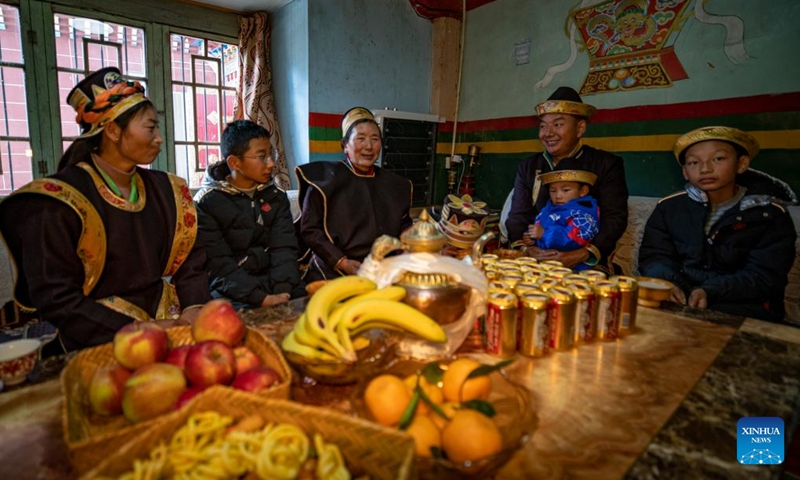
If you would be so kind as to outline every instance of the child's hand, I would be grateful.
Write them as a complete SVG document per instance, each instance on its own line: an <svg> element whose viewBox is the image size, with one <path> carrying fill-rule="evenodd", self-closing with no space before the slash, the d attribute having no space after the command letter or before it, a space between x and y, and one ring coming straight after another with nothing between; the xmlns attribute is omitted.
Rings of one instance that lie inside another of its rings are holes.
<svg viewBox="0 0 800 480"><path fill-rule="evenodd" d="M531 247L535 245L534 241L527 232L523 234L522 240L522 244L526 246L527 247Z"/></svg>
<svg viewBox="0 0 800 480"><path fill-rule="evenodd" d="M282 294L270 295L266 295L262 302L261 307L268 307L276 305L287 302L291 296L287 293L280 293Z"/></svg>
<svg viewBox="0 0 800 480"><path fill-rule="evenodd" d="M671 289L669 301L675 303L682 305L686 305L686 298L685 294L681 288L677 286L675 286Z"/></svg>
<svg viewBox="0 0 800 480"><path fill-rule="evenodd" d="M544 230L541 224L537 223L537 224L529 226L528 231L532 239L540 239L542 238L544 234Z"/></svg>
<svg viewBox="0 0 800 480"><path fill-rule="evenodd" d="M707 302L707 294L701 287L692 291L689 296L688 305L695 308L706 309L708 305Z"/></svg>

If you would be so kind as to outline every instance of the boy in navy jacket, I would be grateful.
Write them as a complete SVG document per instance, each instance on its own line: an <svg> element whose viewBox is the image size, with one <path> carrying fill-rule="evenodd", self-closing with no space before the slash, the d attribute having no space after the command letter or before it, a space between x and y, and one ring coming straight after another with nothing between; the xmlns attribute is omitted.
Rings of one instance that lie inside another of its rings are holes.
<svg viewBox="0 0 800 480"><path fill-rule="evenodd" d="M707 308L727 313L778 322L784 319L784 295L788 274L795 256L795 227L784 205L797 202L797 198L787 185L760 172L748 169L752 158L758 153L759 145L752 136L740 130L728 127L705 127L690 132L679 138L674 147L674 153L688 182L685 190L661 199L647 223L639 255L639 267L643 275L666 279L676 285L672 292L671 301L697 308Z"/></svg>

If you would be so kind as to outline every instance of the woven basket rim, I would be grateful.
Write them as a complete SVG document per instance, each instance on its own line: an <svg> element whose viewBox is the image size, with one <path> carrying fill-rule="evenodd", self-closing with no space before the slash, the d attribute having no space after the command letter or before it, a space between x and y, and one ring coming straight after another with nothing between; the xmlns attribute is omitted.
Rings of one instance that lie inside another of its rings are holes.
<svg viewBox="0 0 800 480"><path fill-rule="evenodd" d="M68 379L70 367L73 363L77 365L82 361L93 356L100 355L103 350L111 349L114 342L110 342L82 350L71 359L60 374L60 385L63 398L61 410L62 416L62 438L70 454L85 447L107 442L129 434L138 435L165 416L174 413L169 412L148 420L134 424L128 424L124 427L114 430L76 440L71 439L69 424L70 420L69 391ZM288 392L291 384L292 374L290 369L278 346L263 333L252 327L246 327L245 343L248 335L256 335L275 355L273 359L280 365L279 373L282 381L269 389L268 391L272 391L284 389ZM175 326L165 329L170 337L187 333L191 336L191 326ZM230 386L217 386L228 391L236 391ZM198 394L195 398L205 395L210 388Z"/></svg>

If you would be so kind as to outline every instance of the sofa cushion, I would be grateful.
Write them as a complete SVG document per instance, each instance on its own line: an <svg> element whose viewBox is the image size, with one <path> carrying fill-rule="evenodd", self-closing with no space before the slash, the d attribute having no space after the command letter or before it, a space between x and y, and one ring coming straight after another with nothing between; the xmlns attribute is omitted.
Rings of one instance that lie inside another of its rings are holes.
<svg viewBox="0 0 800 480"><path fill-rule="evenodd" d="M646 223L660 198L631 196L628 201L629 207L629 217L627 229L618 242L613 262L627 275L639 275L638 266L638 257L639 247ZM800 255L796 255L788 277L788 283L785 294L786 319L790 322L800 325ZM787 209L791 216L798 234L798 239L796 243L796 252L800 252L800 206L792 206Z"/></svg>

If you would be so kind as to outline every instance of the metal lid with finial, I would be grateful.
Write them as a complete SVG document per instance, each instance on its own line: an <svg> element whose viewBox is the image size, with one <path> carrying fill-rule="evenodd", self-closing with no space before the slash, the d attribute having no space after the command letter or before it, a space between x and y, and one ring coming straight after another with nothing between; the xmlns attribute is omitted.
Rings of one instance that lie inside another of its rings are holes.
<svg viewBox="0 0 800 480"><path fill-rule="evenodd" d="M447 241L447 237L438 229L436 223L431 219L426 210L423 209L417 222L411 227L401 234L400 240L405 250L412 253L420 253L424 252L433 253L439 253Z"/></svg>

